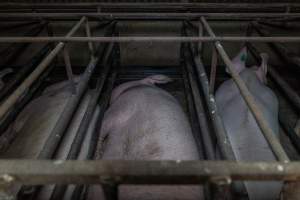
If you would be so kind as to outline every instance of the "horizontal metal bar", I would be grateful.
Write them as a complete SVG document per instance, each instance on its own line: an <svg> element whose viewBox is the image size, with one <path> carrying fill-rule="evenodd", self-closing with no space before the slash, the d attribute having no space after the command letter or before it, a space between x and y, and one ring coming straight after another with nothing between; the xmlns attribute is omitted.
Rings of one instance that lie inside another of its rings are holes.
<svg viewBox="0 0 300 200"><path fill-rule="evenodd" d="M247 18L245 19L262 18L275 18L300 17L300 13L182 13L162 13L164 12L158 13L151 12L145 13L100 13L96 12L68 13L18 13L5 12L7 13L0 13L0 19L24 19L41 18L56 19L54 18L74 19L74 18L78 19L84 16L89 17L111 19L179 19L198 19L203 16L209 19L220 19L220 20L228 18L232 19Z"/></svg>
<svg viewBox="0 0 300 200"><path fill-rule="evenodd" d="M28 185L35 185L59 183L64 184L90 184L94 183L103 184L107 183L130 184L194 184L208 181L213 177L219 177L220 181L224 178L229 178L233 180L280 180L291 181L300 180L300 162L292 162L288 163L276 162L245 162L223 161L130 161L111 160L85 161L66 161L58 160L54 161L46 160L0 160L0 180L4 183L8 181Z"/></svg>
<svg viewBox="0 0 300 200"><path fill-rule="evenodd" d="M45 57L45 58L35 69L22 83L1 105L0 108L0 118L2 118L8 111L18 100L20 96L24 94L26 91L41 74L49 65L52 61L63 48L65 44L61 42ZM77 31L81 24L85 21L85 17L83 17L68 33L65 37L69 37L71 36Z"/></svg>
<svg viewBox="0 0 300 200"><path fill-rule="evenodd" d="M242 41L247 42L278 42L282 43L289 42L293 43L296 42L300 42L300 37L245 37L241 36L241 37L237 36L203 37L189 37L167 36L162 37L156 36L139 36L117 37L66 37L60 36L62 37L0 37L0 43L20 43L43 42L58 42L56 41L65 42L147 42L145 41L154 42L213 42L217 41L232 42L238 42Z"/></svg>
<svg viewBox="0 0 300 200"><path fill-rule="evenodd" d="M288 162L290 161L289 158L283 148L272 129L269 126L256 102L254 98L247 87L245 83L239 75L230 59L223 47L219 41L215 42L215 47L219 53L220 56L223 60L227 67L230 72L232 78L236 84L240 92L248 107L252 113L264 136L277 159L281 161ZM203 16L201 20L204 26L204 27L210 36L215 37L214 33L207 22Z"/></svg>
<svg viewBox="0 0 300 200"><path fill-rule="evenodd" d="M121 8L125 7L134 8L143 8L147 7L154 8L158 8L162 7L169 8L192 8L199 7L204 8L202 7L209 8L286 8L287 6L292 7L300 7L300 3L265 3L261 4L255 3L229 3L231 4L225 3L163 3L165 2L159 3L149 3L145 2L137 3L139 2L133 3L124 3L120 2L116 3L102 2L97 3L95 2L85 2L75 3L69 2L71 3L0 3L0 8L32 8L30 9L37 8L80 8L93 7L116 8Z"/></svg>

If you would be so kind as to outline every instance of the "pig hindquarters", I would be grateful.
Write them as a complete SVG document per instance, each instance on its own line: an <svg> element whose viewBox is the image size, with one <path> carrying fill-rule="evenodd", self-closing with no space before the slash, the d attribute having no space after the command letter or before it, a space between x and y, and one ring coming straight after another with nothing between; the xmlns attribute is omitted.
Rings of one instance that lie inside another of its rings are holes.
<svg viewBox="0 0 300 200"><path fill-rule="evenodd" d="M98 143L97 152L101 152L101 145L103 148L103 153L96 155L96 159L115 160L115 159L126 160L198 160L199 157L189 123L181 107L175 98L165 91L155 86L154 83L164 83L171 80L164 75L154 75L142 80L129 82L121 85L115 89L112 94L111 104L106 112L101 129L99 144ZM156 199L154 200L165 199L202 199L202 190L201 186L188 186L184 185L170 186L161 185L151 186L124 185L119 187L119 195L120 199L136 200ZM94 186L90 188L89 199L101 199L103 196L100 186Z"/></svg>
<svg viewBox="0 0 300 200"><path fill-rule="evenodd" d="M228 137L233 148L234 153L237 159L243 161L275 161L276 159L253 116L236 85L232 79L226 81L220 86L216 92L216 102L226 130ZM237 70L247 86L249 90L254 97L256 102L260 109L270 128L278 135L279 124L278 121L278 101L273 91L264 84L266 72L266 57L263 56L263 62L261 67L256 69L256 67L249 68L245 68L245 63L246 49L243 49L232 61ZM279 197L282 185L280 182L267 182L247 181L245 183L249 196L250 200L265 199L275 199Z"/></svg>

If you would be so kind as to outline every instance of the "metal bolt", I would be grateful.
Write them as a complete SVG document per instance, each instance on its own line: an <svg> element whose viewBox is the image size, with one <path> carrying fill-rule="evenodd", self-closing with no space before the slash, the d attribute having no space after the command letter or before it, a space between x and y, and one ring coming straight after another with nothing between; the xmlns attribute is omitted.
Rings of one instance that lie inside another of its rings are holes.
<svg viewBox="0 0 300 200"><path fill-rule="evenodd" d="M8 185L12 183L15 179L14 177L8 174L4 174L0 176L0 184L3 185Z"/></svg>
<svg viewBox="0 0 300 200"><path fill-rule="evenodd" d="M232 179L228 176L215 176L217 177L212 177L210 180L211 183L215 184L220 186L229 185L232 183Z"/></svg>

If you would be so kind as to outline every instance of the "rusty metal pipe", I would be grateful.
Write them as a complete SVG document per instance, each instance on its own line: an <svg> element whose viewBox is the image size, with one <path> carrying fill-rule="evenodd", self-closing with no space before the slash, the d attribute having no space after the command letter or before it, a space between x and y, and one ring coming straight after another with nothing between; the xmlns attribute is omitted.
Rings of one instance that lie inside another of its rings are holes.
<svg viewBox="0 0 300 200"><path fill-rule="evenodd" d="M107 183L138 184L197 184L209 181L214 177L218 177L220 182L225 179L234 180L259 180L263 181L270 180L291 181L300 180L300 162L292 162L288 163L282 162L245 162L223 161L133 161L117 160L77 161L63 161L59 160L55 161L45 160L0 160L0 177L1 181L6 182L30 185L53 184L57 183L64 184L103 184Z"/></svg>
<svg viewBox="0 0 300 200"><path fill-rule="evenodd" d="M56 36L54 37L0 37L0 43L31 43L36 42L34 43L49 42L107 42L105 43L112 42L118 42L122 43L127 42L214 42L218 41L231 42L242 42L240 41L249 42L268 42L287 43L291 43L300 42L300 37L254 37L232 36L220 36L212 37L208 36L206 37L188 37L166 36L162 37L156 36L138 36L116 37L70 37Z"/></svg>

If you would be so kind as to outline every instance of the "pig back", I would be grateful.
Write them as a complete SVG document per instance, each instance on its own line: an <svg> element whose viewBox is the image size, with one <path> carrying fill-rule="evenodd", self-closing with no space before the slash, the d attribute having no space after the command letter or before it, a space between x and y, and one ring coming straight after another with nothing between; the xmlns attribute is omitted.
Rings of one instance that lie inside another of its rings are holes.
<svg viewBox="0 0 300 200"><path fill-rule="evenodd" d="M40 96L33 100L28 104L25 107L21 112L5 134L1 139L5 141L5 136L10 137L16 137L9 146L8 148L4 148L9 144L3 144L1 155L2 158L36 158L38 154L41 150L49 135L55 126L56 123L62 113L71 94L70 90L66 86L65 90L48 92L45 92ZM7 143L12 139L8 139Z"/></svg>
<svg viewBox="0 0 300 200"><path fill-rule="evenodd" d="M275 161L276 159L271 150L252 114L234 82L231 78L230 80L224 82L219 88L216 93L216 102L228 136L237 160L246 161ZM278 119L278 101L272 90L260 82L254 72L250 69L246 69L239 74L245 82L249 90L255 99L256 102L269 126L278 137L279 128ZM255 182L244 182L248 191L250 199L274 199L278 198L281 188L281 183L277 182Z"/></svg>
<svg viewBox="0 0 300 200"><path fill-rule="evenodd" d="M196 145L193 137L189 123L181 107L175 98L165 91L154 86L141 85L129 89L121 94L121 95L109 108L105 114L100 136L106 137L102 158L108 160L114 159L133 160L198 160L199 158ZM149 185L138 186L136 185L123 185L119 187L119 195L120 199L136 200L185 199L203 199L202 189L201 186L189 185L176 185L172 186L162 185L157 186ZM90 188L89 199L104 199L101 187L94 186ZM96 158L99 159L100 155Z"/></svg>
<svg viewBox="0 0 300 200"><path fill-rule="evenodd" d="M131 88L122 94L117 101L115 101L107 111L103 123L103 127L101 131L101 135L107 133L108 137L103 156L103 159L121 159L150 160L154 159L165 160L163 159L175 160L179 159L190 160L198 159L198 155L195 143L189 123L181 107L175 98L165 91L156 87L142 85ZM117 147L113 144L123 144Z"/></svg>

